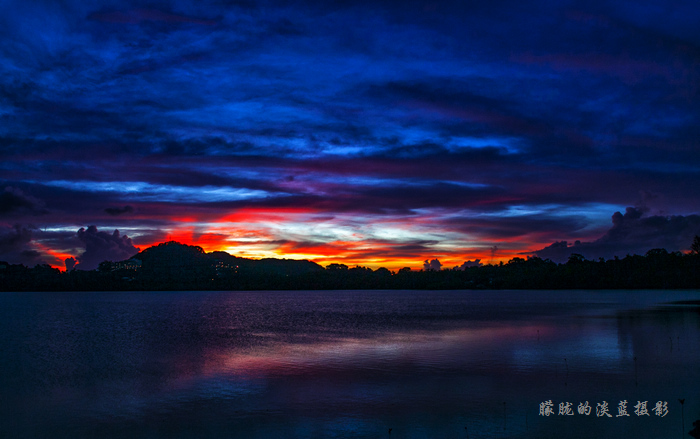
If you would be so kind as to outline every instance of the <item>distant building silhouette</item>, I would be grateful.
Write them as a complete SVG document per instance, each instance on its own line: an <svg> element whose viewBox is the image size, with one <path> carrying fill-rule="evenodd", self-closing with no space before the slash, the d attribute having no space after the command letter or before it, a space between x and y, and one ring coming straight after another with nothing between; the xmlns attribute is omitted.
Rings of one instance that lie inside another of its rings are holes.
<svg viewBox="0 0 700 439"><path fill-rule="evenodd" d="M112 263L112 271L121 270L131 270L135 271L140 269L142 265L142 261L138 259L133 258L124 261L116 262Z"/></svg>

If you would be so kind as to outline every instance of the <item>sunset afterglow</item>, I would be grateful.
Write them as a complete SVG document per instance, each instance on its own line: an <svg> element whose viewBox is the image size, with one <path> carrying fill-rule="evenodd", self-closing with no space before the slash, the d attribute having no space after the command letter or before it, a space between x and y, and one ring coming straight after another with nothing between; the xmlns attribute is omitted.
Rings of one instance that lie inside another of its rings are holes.
<svg viewBox="0 0 700 439"><path fill-rule="evenodd" d="M0 20L0 91L0 260L15 264L48 264L65 270L67 258L80 269L93 270L102 260L121 261L152 245L171 240L247 258L288 258L355 266L422 269L424 261L438 259L445 269L471 262L486 264L533 256L564 262L573 251L593 259L644 253L654 247L687 252L694 235L700 234L700 107L699 103L700 9L690 1L663 7L631 2L551 3L427 1L265 2L160 1L144 2L7 2Z"/></svg>

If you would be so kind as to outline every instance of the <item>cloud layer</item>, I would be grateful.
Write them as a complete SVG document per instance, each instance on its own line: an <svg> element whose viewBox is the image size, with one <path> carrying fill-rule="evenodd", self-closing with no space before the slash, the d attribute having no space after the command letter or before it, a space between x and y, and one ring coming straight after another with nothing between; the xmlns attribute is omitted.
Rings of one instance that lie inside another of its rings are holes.
<svg viewBox="0 0 700 439"><path fill-rule="evenodd" d="M700 207L696 188L700 186L700 29L700 6L692 1L549 3L440 1L246 2L195 1L113 2L28 2L6 1L0 23L0 225L5 241L0 258L15 261L42 260L59 267L71 256L85 268L109 253L88 245L91 227L128 233L134 245L145 246L170 238L250 257L282 256L361 265L421 268L423 260L438 258L447 266L460 266L469 259L491 262L534 251L554 254L563 245L543 248L553 242L580 240L592 256L646 251L645 243L683 251ZM650 211L643 217L623 215L608 233L610 213L643 203Z"/></svg>
<svg viewBox="0 0 700 439"><path fill-rule="evenodd" d="M127 235L121 236L119 231L115 229L112 234L102 231L98 231L96 226L89 226L87 229L83 228L79 229L77 233L78 239L85 244L85 251L77 258L78 262L77 266L73 264L77 269L90 270L97 268L100 262L105 261L119 261L128 259L137 253L139 249L133 246L131 239Z"/></svg>
<svg viewBox="0 0 700 439"><path fill-rule="evenodd" d="M648 250L662 248L673 251L689 248L695 236L700 236L700 215L678 216L664 216L660 215L644 216L643 210L629 206L624 213L615 212L612 217L613 226L602 236L595 241L587 242L576 241L571 245L565 241L556 242L534 253L539 257L557 262L565 262L572 253L580 254L589 259L621 257L631 254L645 254Z"/></svg>

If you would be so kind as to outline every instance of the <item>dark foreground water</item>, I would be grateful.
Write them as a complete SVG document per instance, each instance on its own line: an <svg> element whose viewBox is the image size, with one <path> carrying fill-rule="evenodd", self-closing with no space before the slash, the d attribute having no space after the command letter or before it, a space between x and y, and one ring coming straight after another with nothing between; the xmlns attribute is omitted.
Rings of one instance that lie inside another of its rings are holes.
<svg viewBox="0 0 700 439"><path fill-rule="evenodd" d="M668 303L700 299L700 292L638 291L623 292L545 291L342 291L320 292L277 292L0 293L0 438L591 438L685 438L700 415L700 306ZM606 401L610 416L596 416L596 407ZM553 403L550 417L539 414L547 401ZM589 415L578 413L580 403L592 407ZM618 416L622 400L630 416ZM639 410L646 400L648 416Z"/></svg>

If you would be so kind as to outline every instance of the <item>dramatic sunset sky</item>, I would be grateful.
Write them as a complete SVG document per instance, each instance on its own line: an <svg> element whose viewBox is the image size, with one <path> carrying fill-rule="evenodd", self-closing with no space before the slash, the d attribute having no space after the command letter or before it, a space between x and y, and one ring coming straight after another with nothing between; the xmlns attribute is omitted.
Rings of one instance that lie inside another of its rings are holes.
<svg viewBox="0 0 700 439"><path fill-rule="evenodd" d="M687 251L700 226L700 9L699 1L435 1L385 0L302 1L208 0L157 1L5 0L0 23L0 260L32 266L38 263L92 269L102 260L122 260L149 246L169 239L250 258L279 257L377 267L422 269L424 260L438 258L446 269L480 258L483 264L533 255L564 262L572 251L591 259L645 252L651 248Z"/></svg>

